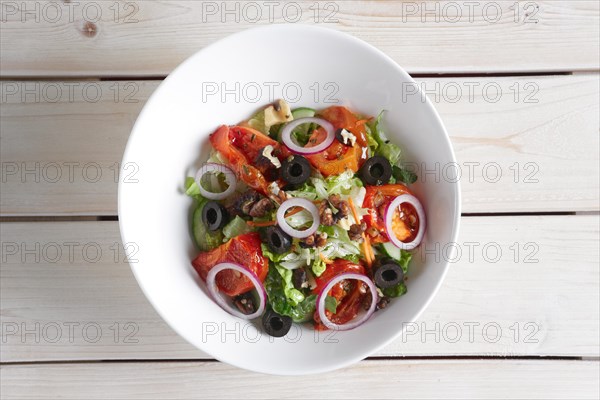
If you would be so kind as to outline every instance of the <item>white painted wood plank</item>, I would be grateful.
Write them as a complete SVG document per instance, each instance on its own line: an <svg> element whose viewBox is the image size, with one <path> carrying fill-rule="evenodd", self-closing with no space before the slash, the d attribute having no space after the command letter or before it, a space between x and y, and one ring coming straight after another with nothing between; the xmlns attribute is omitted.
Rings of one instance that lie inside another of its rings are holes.
<svg viewBox="0 0 600 400"><path fill-rule="evenodd" d="M242 399L286 398L381 399L414 398L476 399L534 398L539 399L597 399L599 391L599 361L523 360L474 360L400 361L370 360L342 370L318 375L318 379L311 377L293 377L271 376L244 371L216 362L106 363L61 364L57 365L17 365L1 366L3 399L43 399L50 398L73 399L104 399L108 398L153 399L175 398L182 399L213 398Z"/></svg>
<svg viewBox="0 0 600 400"><path fill-rule="evenodd" d="M468 2L326 1L300 0L287 7L285 2L232 2L160 1L140 0L131 2L105 2L81 1L70 5L57 2L52 6L33 1L19 2L4 1L1 42L3 56L0 62L0 68L5 76L142 76L166 74L187 57L209 44L234 32L269 23L304 23L342 30L367 41L387 53L410 72L428 73L449 72L552 71L590 70L599 68L599 7L597 1L568 1L540 0L533 2L495 1Z"/></svg>
<svg viewBox="0 0 600 400"><path fill-rule="evenodd" d="M599 335L599 236L598 215L580 216L498 217L463 217L458 244L461 256L455 260L439 293L419 321L406 327L405 334L377 354L381 356L573 356L598 357L600 352ZM2 336L0 359L5 362L71 360L207 358L177 336L156 314L139 289L120 251L116 263L114 259L119 242L117 222L45 222L41 223L4 223L0 228L2 239L2 259L0 288ZM96 246L102 251L97 261ZM74 248L71 260L68 248ZM498 248L502 255L496 260ZM57 249L62 252L57 260ZM472 259L468 248L473 249Z"/></svg>
<svg viewBox="0 0 600 400"><path fill-rule="evenodd" d="M464 212L577 211L599 210L599 118L600 96L598 74L584 74L575 76L421 79L421 84L435 103L450 133L460 166ZM4 96L0 117L2 172L0 205L1 215L116 215L116 167L120 161L129 132L143 104L159 83L154 81L112 82L5 82L0 83ZM454 170L452 166L439 166L435 175L428 174L427 179L440 179ZM59 90L62 95L57 103L52 101ZM496 102L495 96L497 89L501 95ZM94 103L96 93L101 95Z"/></svg>

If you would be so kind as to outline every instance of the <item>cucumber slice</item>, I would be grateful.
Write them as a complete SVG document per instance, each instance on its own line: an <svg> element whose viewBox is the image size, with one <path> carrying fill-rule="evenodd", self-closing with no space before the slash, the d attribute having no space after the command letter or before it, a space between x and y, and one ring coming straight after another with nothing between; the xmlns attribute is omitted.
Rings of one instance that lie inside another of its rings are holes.
<svg viewBox="0 0 600 400"><path fill-rule="evenodd" d="M208 251L219 246L223 241L223 235L221 231L209 232L202 220L202 211L207 201L205 200L199 202L192 216L192 231L195 243L201 251Z"/></svg>
<svg viewBox="0 0 600 400"><path fill-rule="evenodd" d="M299 108L292 110L292 115L294 119L310 117L315 117L313 116L317 113L316 112L315 110L310 108L302 107L303 108Z"/></svg>
<svg viewBox="0 0 600 400"><path fill-rule="evenodd" d="M402 250L391 243L389 241L378 246L381 251L383 255L391 258L397 261L403 270L405 274L408 273L409 265L412 258L412 254L406 250Z"/></svg>
<svg viewBox="0 0 600 400"><path fill-rule="evenodd" d="M392 258L395 260L400 260L401 258L401 249L389 242L387 242L380 245L383 253L387 256Z"/></svg>

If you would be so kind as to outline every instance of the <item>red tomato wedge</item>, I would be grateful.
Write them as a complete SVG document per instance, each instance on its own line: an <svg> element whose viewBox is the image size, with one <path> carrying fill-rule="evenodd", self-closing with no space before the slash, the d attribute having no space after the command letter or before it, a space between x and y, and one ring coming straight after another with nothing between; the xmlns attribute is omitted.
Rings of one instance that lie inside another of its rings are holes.
<svg viewBox="0 0 600 400"><path fill-rule="evenodd" d="M256 275L261 282L264 281L268 271L268 259L263 256L261 248L261 240L258 233L248 233L231 239L222 245L210 251L201 253L192 261L192 265L203 280L205 281L210 269L221 262L233 262L245 267ZM236 296L246 292L254 288L252 282L246 277L238 272L231 270L226 270L217 274L216 280L217 286L223 293L229 296Z"/></svg>
<svg viewBox="0 0 600 400"><path fill-rule="evenodd" d="M326 311L327 317L333 322L337 324L344 324L355 318L358 314L365 301L365 297L370 294L364 293L360 290L363 283L354 281L350 282L342 281L333 286L329 294L336 299L337 303L336 314ZM317 294L321 292L326 285L335 277L344 273L353 273L365 275L365 270L363 266L344 259L336 259L332 264L328 265L324 273L315 279L317 285L313 292ZM317 311L314 315L316 330L325 330L327 329L321 322Z"/></svg>
<svg viewBox="0 0 600 400"><path fill-rule="evenodd" d="M268 186L272 181L267 178L274 170L274 166L267 165L262 167L257 165L257 160L261 154L262 150L269 145L273 146L273 155L281 160L285 159L289 154L289 150L272 139L260 132L249 127L221 125L214 133L210 135L210 141L214 149L218 151L231 165L238 178L245 182L250 187L268 196Z"/></svg>
<svg viewBox="0 0 600 400"><path fill-rule="evenodd" d="M366 186L366 194L363 203L363 208L367 209L367 214L362 218L366 223L368 228L373 228L380 234L371 240L373 244L381 243L389 241L385 225L385 212L390 202L396 197L403 194L413 194L408 187L401 184L391 184L379 186ZM395 211L392 225L394 233L399 240L406 241L412 239L418 231L418 217L414 209L411 206L401 205L401 211Z"/></svg>
<svg viewBox="0 0 600 400"><path fill-rule="evenodd" d="M336 175L340 174L347 170L356 172L367 158L367 153L368 147L364 123L345 107L337 106L332 106L319 113L318 116L330 122L334 127L334 129L345 129L356 136L356 143L352 146L346 146L335 139L331 146L325 150L319 153L306 156L310 163L325 176ZM310 138L307 147L313 146L319 143L325 139L326 133L323 128L317 128Z"/></svg>

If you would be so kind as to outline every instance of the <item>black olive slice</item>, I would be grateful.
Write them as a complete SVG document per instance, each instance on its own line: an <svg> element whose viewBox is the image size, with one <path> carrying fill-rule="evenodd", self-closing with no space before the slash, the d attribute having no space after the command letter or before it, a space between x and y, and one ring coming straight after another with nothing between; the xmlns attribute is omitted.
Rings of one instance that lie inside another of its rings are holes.
<svg viewBox="0 0 600 400"><path fill-rule="evenodd" d="M283 254L287 252L291 249L292 241L291 236L286 233L278 226L269 226L264 232L263 238L266 242L269 249L274 253L279 254Z"/></svg>
<svg viewBox="0 0 600 400"><path fill-rule="evenodd" d="M391 259L383 259L376 268L374 274L374 282L378 287L383 289L395 287L404 280L404 273L400 265L395 261Z"/></svg>
<svg viewBox="0 0 600 400"><path fill-rule="evenodd" d="M358 175L363 182L368 185L382 185L388 183L392 174L392 168L390 162L385 157L379 156L375 156L368 159L359 170Z"/></svg>
<svg viewBox="0 0 600 400"><path fill-rule="evenodd" d="M307 181L311 174L311 168L309 163L307 159L303 157L298 155L294 155L285 160L282 164L281 171L281 178L288 183L294 185L299 185Z"/></svg>
<svg viewBox="0 0 600 400"><path fill-rule="evenodd" d="M204 206L202 212L202 219L204 223L209 231L215 231L225 226L229 219L229 216L226 209L216 201L208 201Z"/></svg>
<svg viewBox="0 0 600 400"><path fill-rule="evenodd" d="M265 332L271 336L276 337L281 337L286 335L289 331L291 327L292 323L292 319L288 316L284 316L279 314L275 312L271 309L268 309L263 315L262 322Z"/></svg>

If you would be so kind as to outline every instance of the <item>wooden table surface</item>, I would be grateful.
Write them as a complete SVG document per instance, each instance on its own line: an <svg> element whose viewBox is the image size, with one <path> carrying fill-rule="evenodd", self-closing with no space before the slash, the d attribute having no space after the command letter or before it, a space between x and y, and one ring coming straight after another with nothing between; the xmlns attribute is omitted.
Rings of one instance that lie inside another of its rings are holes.
<svg viewBox="0 0 600 400"><path fill-rule="evenodd" d="M513 1L446 2L354 1L234 2L164 1L0 1L1 141L2 180L1 185L1 398L371 398L599 398L600 394L599 202L600 12L599 1ZM245 371L217 362L185 342L160 319L139 289L124 258L118 230L116 199L119 163L132 125L148 97L172 69L200 48L233 32L268 23L307 23L338 29L362 38L390 55L420 82L439 111L449 131L462 173L463 214L458 245L461 255L453 260L445 283L428 309L398 340L355 366L313 377L275 377Z"/></svg>

